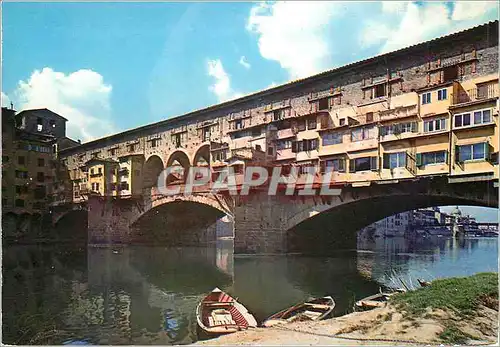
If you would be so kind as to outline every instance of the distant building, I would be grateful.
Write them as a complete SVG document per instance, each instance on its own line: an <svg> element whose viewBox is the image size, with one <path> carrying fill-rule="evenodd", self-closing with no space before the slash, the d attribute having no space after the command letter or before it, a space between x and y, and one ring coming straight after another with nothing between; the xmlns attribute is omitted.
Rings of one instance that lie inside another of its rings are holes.
<svg viewBox="0 0 500 347"><path fill-rule="evenodd" d="M408 212L399 213L376 222L367 227L360 230L360 235L381 236L405 236L409 229L412 224L413 216L412 211L406 211Z"/></svg>
<svg viewBox="0 0 500 347"><path fill-rule="evenodd" d="M66 186L68 181L67 172L57 160L58 150L80 144L66 137L66 125L67 119L47 109L25 110L16 114L15 110L2 107L2 214L11 213L18 215L25 213L32 214L37 213L42 214L48 211L48 203L52 202L59 192L63 194L71 188ZM58 196L63 199L68 197Z"/></svg>

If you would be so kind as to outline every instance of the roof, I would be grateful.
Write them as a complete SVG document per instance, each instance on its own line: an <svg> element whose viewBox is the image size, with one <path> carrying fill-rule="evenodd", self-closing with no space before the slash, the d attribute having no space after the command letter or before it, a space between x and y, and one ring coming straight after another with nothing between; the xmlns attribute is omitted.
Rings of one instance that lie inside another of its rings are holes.
<svg viewBox="0 0 500 347"><path fill-rule="evenodd" d="M296 80L271 88L252 93L236 99L213 105L181 115L175 116L164 120L128 130L91 141L75 147L69 148L60 152L61 154L68 153L81 149L92 147L104 142L119 138L123 136L130 135L158 127L172 124L182 120L186 121L209 112L218 110L262 97L294 88L318 80L320 80L330 75L345 72L361 66L368 65L380 61L384 61L388 57L405 53L422 48L427 47L432 43L439 43L464 34L476 31L480 28L485 28L488 26L493 26L498 27L498 19L464 30L413 45L394 51L382 54L335 68L301 79Z"/></svg>
<svg viewBox="0 0 500 347"><path fill-rule="evenodd" d="M24 110L18 113L17 115L21 115L25 113L31 113L35 114L40 113L49 113L57 118L64 119L62 120L69 121L66 118L46 108L41 108L39 109L30 109Z"/></svg>

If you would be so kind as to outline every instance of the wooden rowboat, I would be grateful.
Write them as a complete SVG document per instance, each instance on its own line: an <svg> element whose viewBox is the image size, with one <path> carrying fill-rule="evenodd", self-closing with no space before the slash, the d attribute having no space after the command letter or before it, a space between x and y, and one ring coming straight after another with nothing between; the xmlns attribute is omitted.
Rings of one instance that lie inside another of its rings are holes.
<svg viewBox="0 0 500 347"><path fill-rule="evenodd" d="M240 303L229 295L217 288L210 292L198 305L196 310L197 322L202 331L208 335L213 336L232 333L252 327L256 327L257 323L252 314Z"/></svg>
<svg viewBox="0 0 500 347"><path fill-rule="evenodd" d="M268 327L278 324L287 323L302 319L316 321L326 318L333 310L335 306L335 303L332 297L326 296L327 297L313 299L303 303L298 304L277 313L271 316L263 322L263 326Z"/></svg>
<svg viewBox="0 0 500 347"><path fill-rule="evenodd" d="M387 303L389 297L401 291L402 290L398 290L398 291L390 293L386 293L380 292L376 294L372 295L360 300L355 303L355 308L362 311L366 310L370 310L379 307L384 307Z"/></svg>

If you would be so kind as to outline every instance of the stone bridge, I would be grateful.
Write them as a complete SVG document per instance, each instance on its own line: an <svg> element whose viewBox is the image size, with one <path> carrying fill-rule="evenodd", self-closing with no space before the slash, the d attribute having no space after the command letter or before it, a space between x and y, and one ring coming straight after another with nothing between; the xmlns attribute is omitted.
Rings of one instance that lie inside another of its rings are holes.
<svg viewBox="0 0 500 347"><path fill-rule="evenodd" d="M163 244L183 246L203 245L216 240L223 216L230 222L225 225L229 230L224 236L234 236L235 253L270 253L303 252L326 253L340 249L352 249L356 247L356 231L376 221L394 214L418 208L445 205L469 205L491 207L498 207L498 191L492 180L451 184L445 176L402 181L396 184L373 184L363 187L345 186L339 196L303 196L296 194L289 196L282 194L271 196L265 191L250 191L249 196L231 195L227 192L214 193L208 192L196 192L189 196L181 195L166 196L158 194L142 197L119 199L108 197L90 196L86 203L88 211L88 244Z"/></svg>

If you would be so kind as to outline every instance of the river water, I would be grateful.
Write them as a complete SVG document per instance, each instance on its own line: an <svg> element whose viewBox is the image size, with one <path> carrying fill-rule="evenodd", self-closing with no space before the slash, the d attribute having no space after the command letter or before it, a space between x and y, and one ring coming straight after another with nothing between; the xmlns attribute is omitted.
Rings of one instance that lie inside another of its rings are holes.
<svg viewBox="0 0 500 347"><path fill-rule="evenodd" d="M457 240L445 238L426 239L418 242L397 238L358 242L358 252L343 252L329 258L297 256L232 256L232 240L225 240L206 248L131 247L120 249L90 248L71 246L12 246L3 248L3 342L10 344L59 344L77 340L95 344L186 344L197 340L195 309L198 302L206 293L217 286L238 298L260 321L275 312L312 296L332 295L336 302L335 316L350 312L355 300L377 292L381 285L402 286L393 278L401 278L406 285L413 285L417 277L429 280L442 277L469 275L485 271L498 271L498 240L494 238L480 238Z"/></svg>

